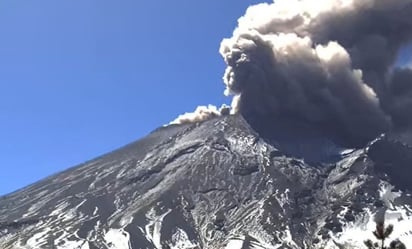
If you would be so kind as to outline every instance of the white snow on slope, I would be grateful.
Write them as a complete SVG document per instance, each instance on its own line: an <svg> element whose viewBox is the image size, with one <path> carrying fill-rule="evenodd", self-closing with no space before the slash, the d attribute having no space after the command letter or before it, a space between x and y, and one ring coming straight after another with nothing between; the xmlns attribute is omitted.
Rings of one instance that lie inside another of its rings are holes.
<svg viewBox="0 0 412 249"><path fill-rule="evenodd" d="M40 248L43 246L47 245L48 241L48 234L49 230L47 229L44 230L35 234L27 240L26 245L30 248Z"/></svg>
<svg viewBox="0 0 412 249"><path fill-rule="evenodd" d="M412 210L410 206L404 205L394 205L394 201L403 193L401 191L395 192L392 191L394 187L386 182L381 182L379 192L380 198L386 206L385 219L385 225L394 224L394 230L387 241L387 246L393 239L400 239L400 241L407 245L412 245L412 216L410 215ZM376 228L375 217L376 213L366 209L365 214L357 218L354 222L350 222L343 228L343 232L339 234L333 239L336 242L330 241L325 248L328 249L333 249L337 248L335 242L345 247L347 249L364 249L364 241L368 239L375 241L375 237L372 233Z"/></svg>
<svg viewBox="0 0 412 249"><path fill-rule="evenodd" d="M198 248L198 245L191 241L190 240L186 232L183 230L179 228L177 228L177 230L172 236L172 243L168 245L172 248L170 249L191 249Z"/></svg>
<svg viewBox="0 0 412 249"><path fill-rule="evenodd" d="M104 239L109 249L131 249L130 238L130 237L129 233L122 229L109 229L105 235L104 234Z"/></svg>
<svg viewBox="0 0 412 249"><path fill-rule="evenodd" d="M146 215L147 220L148 219L149 223L145 226L145 230L146 238L153 243L156 248L157 249L162 249L161 240L161 229L163 220L171 211L170 209L164 213L159 215L157 215L156 211L152 208Z"/></svg>

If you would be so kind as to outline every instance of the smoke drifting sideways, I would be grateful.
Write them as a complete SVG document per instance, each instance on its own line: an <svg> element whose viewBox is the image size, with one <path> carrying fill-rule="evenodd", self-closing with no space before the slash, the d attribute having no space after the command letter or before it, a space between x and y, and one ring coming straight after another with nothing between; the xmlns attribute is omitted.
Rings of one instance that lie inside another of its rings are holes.
<svg viewBox="0 0 412 249"><path fill-rule="evenodd" d="M330 130L346 138L353 144L364 143L393 127L412 125L412 70L408 68L394 68L399 50L410 42L412 37L412 0L277 0L270 4L265 3L249 7L245 15L238 20L238 26L231 37L222 41L220 51L227 65L224 77L226 86L225 95L234 95L232 103L233 112L248 116L291 117Z"/></svg>
<svg viewBox="0 0 412 249"><path fill-rule="evenodd" d="M214 105L202 106L198 106L194 112L188 112L184 114L180 115L174 120L169 124L183 124L200 122L215 117L224 115L228 115L230 112L230 107L223 104L219 109L215 106Z"/></svg>

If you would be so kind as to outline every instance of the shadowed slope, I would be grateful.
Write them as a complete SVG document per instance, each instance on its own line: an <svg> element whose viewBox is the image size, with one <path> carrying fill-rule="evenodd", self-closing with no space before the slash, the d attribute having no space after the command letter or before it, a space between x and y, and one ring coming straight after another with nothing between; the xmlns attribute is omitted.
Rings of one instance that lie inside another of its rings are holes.
<svg viewBox="0 0 412 249"><path fill-rule="evenodd" d="M144 138L113 152L48 178L0 199L0 248L50 248L51 244L59 248L209 248L319 248L323 246L330 249L337 243L350 242L361 243L370 232L368 225L373 223L372 214L383 207L389 208L396 220L402 217L404 226L396 226L402 234L409 231L412 220L409 214L411 199L408 195L411 185L403 186L404 192L394 193L391 184L396 184L397 180L386 177L384 167L375 168L383 159L367 155L380 143L376 142L365 148L346 152L316 131L311 135L309 130L301 134L295 134L293 127L277 125L271 137L257 133L240 114L215 118L201 123L170 126L158 129ZM306 159L305 155L315 154L321 150L320 157ZM384 160L395 160L391 157L402 150L387 155ZM303 149L296 145L304 142L308 144ZM411 241L410 234L399 238Z"/></svg>

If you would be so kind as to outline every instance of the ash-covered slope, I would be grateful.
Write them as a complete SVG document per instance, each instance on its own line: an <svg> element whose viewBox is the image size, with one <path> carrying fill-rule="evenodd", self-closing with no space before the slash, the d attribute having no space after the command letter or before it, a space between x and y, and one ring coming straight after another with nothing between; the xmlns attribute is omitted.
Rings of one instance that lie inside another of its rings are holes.
<svg viewBox="0 0 412 249"><path fill-rule="evenodd" d="M349 248L363 247L362 241L372 236L374 213L387 209L387 220L395 225L394 237L398 237L408 246L412 245L411 183L407 180L411 173L412 159L412 149L406 144L382 136L364 148L352 150L341 148L320 134L307 132L296 133L293 127L286 125L275 126L276 130L271 137L257 133L240 114L215 118L201 123L170 126L158 129L143 139L111 153L53 176L0 199L0 249L32 248L76 248L87 249L192 248L216 249L227 248L338 248L341 244Z"/></svg>

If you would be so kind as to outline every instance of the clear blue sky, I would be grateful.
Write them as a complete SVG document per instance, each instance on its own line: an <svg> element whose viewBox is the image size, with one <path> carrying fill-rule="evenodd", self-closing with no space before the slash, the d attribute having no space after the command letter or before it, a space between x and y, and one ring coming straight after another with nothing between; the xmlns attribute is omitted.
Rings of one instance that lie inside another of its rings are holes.
<svg viewBox="0 0 412 249"><path fill-rule="evenodd" d="M52 174L110 151L135 140L187 111L193 111L197 105L229 103L229 99L223 96L224 85L221 80L225 66L218 52L221 39L230 36L238 19L250 5L264 0L212 0L204 1L182 0L169 1L137 0L38 0L34 1L20 0L5 0L0 3L0 195L13 191ZM402 63L411 58L411 54L404 54Z"/></svg>
<svg viewBox="0 0 412 249"><path fill-rule="evenodd" d="M243 14L247 6L262 1L254 0L212 0L204 1L182 0L171 1L133 0L38 0L34 1L18 0L0 0L0 190L1 195L18 189L54 173L88 160L140 138L155 128L167 123L183 112L195 110L196 105L229 103L230 99L223 97L224 86L221 79L225 66L218 52L221 39L230 36L238 18Z"/></svg>

